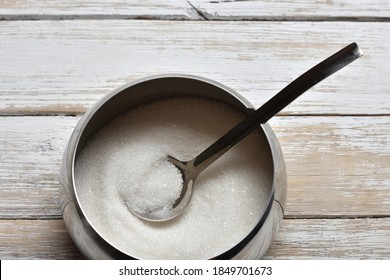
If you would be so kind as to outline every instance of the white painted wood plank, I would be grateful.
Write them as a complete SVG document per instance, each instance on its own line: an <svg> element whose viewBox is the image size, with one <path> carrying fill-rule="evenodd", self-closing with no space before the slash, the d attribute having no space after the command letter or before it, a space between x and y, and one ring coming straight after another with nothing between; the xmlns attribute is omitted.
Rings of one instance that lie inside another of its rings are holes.
<svg viewBox="0 0 390 280"><path fill-rule="evenodd" d="M219 19L227 20L270 19L274 20L297 19L306 20L325 19L330 20L339 18L360 20L365 19L381 19L390 17L390 6L388 0L377 0L373 1L363 0L350 0L318 1L314 0L304 1L294 1L288 0L278 1L264 0L260 1L218 0L170 0L156 1L150 0L112 1L96 0L90 1L70 0L66 1L44 0L33 1L21 0L12 0L0 2L0 19L40 19L44 18L48 19L69 18L139 18L172 19L201 19L195 9L199 10L208 20Z"/></svg>
<svg viewBox="0 0 390 280"><path fill-rule="evenodd" d="M376 0L372 1L364 0L337 0L329 1L307 0L300 0L296 1L286 0L279 1L265 0L239 1L241 0L191 0L191 2L208 20L229 20L233 19L238 20L260 20L264 19L279 20L293 19L304 20L317 20L348 19L358 20L367 19L371 20L389 18L390 16L390 2L386 0Z"/></svg>
<svg viewBox="0 0 390 280"><path fill-rule="evenodd" d="M32 217L61 216L61 211L59 205L59 179L60 169L63 151L75 125L79 118L67 117L18 117L12 118L0 118L0 197L0 217Z"/></svg>
<svg viewBox="0 0 390 280"><path fill-rule="evenodd" d="M191 19L200 19L198 14L187 1L175 0L164 0L160 1L146 0L136 0L126 1L112 0L108 1L102 0L85 1L75 0L60 1L52 0L40 0L36 1L20 0L0 1L0 19L63 19L92 18L124 18L131 19L135 18L142 19L178 19L182 20Z"/></svg>
<svg viewBox="0 0 390 280"><path fill-rule="evenodd" d="M390 232L390 218L382 218L380 219L310 219L284 220L281 227L269 249L264 257L266 259L364 259L362 260L379 259L383 259L388 260L390 253L390 244L389 240Z"/></svg>
<svg viewBox="0 0 390 280"><path fill-rule="evenodd" d="M271 119L270 124L274 127L284 152L288 173L288 196L286 209L289 216L315 216L323 213L328 216L351 215L365 215L390 215L390 117L384 117L284 117Z"/></svg>
<svg viewBox="0 0 390 280"><path fill-rule="evenodd" d="M390 233L390 219L385 217L380 219L318 219L308 220L302 219L284 220L280 229L264 258L270 259L387 259L390 254L390 244L388 240ZM0 220L0 259L82 259L83 257L73 243L66 229L62 220Z"/></svg>
<svg viewBox="0 0 390 280"><path fill-rule="evenodd" d="M390 117L277 117L271 120L271 124L280 140L285 157L289 179L286 213L288 217L371 216L385 216L390 214ZM75 117L0 117L0 198L0 218L41 218L61 216L58 195L60 166L63 151L73 129L79 118Z"/></svg>
<svg viewBox="0 0 390 280"><path fill-rule="evenodd" d="M0 259L82 259L84 258L77 248L74 244L64 224L63 220L0 220Z"/></svg>
<svg viewBox="0 0 390 280"><path fill-rule="evenodd" d="M300 74L350 42L357 41L365 53L362 58L320 84L284 110L282 114L390 114L390 82L387 78L390 74L390 54L387 34L390 27L390 23L344 23L326 22L230 22L119 21L72 20L68 21L0 21L0 114L51 113L82 113L101 97L122 84L147 75L171 72L195 74L217 80L231 87L259 106Z"/></svg>

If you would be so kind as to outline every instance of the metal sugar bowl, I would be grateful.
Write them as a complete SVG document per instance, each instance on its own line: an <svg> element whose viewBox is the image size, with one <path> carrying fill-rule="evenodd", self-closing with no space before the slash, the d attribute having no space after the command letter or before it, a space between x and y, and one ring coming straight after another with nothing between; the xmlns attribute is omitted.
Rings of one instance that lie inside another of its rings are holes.
<svg viewBox="0 0 390 280"><path fill-rule="evenodd" d="M205 78L189 75L159 75L138 80L125 85L104 97L85 113L75 128L66 148L64 154L61 172L61 205L65 224L73 240L82 253L89 259L129 259L150 258L157 259L162 258L158 254L144 256L132 253L120 246L112 239L102 232L95 219L86 210L86 200L80 199L80 192L84 185L75 179L75 172L77 159L91 139L108 123L127 112L142 105L158 100L192 97L214 100L235 108L246 116L254 110L253 105L233 90L217 82ZM242 238L218 253L201 257L208 259L260 259L267 250L281 223L286 199L287 175L282 152L277 139L268 123L258 126L257 132L264 141L266 152L269 156L267 162L270 168L270 182L267 188L267 198L253 225ZM187 258L185 254L174 255L175 248L171 248L172 252L169 258ZM143 232L134 237L130 231L127 235L129 239L137 237ZM175 220L169 222L169 227L175 227ZM136 221L140 226L144 226L145 221ZM222 240L225 236L221 234L217 239ZM112 235L117 234L113 228ZM213 245L208 243L203 246ZM94 192L93 188L89 191Z"/></svg>

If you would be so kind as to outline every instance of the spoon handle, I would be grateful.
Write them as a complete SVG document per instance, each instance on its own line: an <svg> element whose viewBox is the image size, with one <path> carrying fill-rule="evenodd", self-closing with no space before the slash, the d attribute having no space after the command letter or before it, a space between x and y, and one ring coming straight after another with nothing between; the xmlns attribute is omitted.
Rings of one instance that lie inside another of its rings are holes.
<svg viewBox="0 0 390 280"><path fill-rule="evenodd" d="M199 174L203 170L217 159L228 150L247 136L261 123L265 123L295 99L313 86L342 68L358 58L363 54L356 43L352 43L313 67L293 81L258 109L238 124L200 154L193 160L193 164Z"/></svg>

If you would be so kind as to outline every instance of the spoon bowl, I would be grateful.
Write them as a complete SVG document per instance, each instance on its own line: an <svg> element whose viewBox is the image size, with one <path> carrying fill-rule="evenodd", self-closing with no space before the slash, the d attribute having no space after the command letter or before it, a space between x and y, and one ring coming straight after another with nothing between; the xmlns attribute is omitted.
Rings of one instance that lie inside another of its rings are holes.
<svg viewBox="0 0 390 280"><path fill-rule="evenodd" d="M239 123L191 161L180 161L172 156L168 156L168 160L177 167L182 174L183 182L182 192L171 208L165 208L161 210L150 212L138 212L130 207L130 211L140 218L149 221L157 222L170 220L180 215L185 209L191 199L194 183L199 174L211 164L252 132L258 125L266 122L294 100L313 86L344 67L361 56L362 52L356 43L352 43L313 67L293 81L258 109Z"/></svg>
<svg viewBox="0 0 390 280"><path fill-rule="evenodd" d="M172 208L166 209L167 208L160 209L156 211L144 212L146 211L140 212L133 208L129 207L128 209L134 214L143 220L150 221L154 222L159 221L163 222L164 221L170 220L178 216L183 212L190 201L192 196L192 191L194 183L196 178L201 172L196 172L196 169L193 165L193 161L185 162L177 159L169 155L166 159L170 162L181 172L183 180L182 190L180 195L172 206Z"/></svg>

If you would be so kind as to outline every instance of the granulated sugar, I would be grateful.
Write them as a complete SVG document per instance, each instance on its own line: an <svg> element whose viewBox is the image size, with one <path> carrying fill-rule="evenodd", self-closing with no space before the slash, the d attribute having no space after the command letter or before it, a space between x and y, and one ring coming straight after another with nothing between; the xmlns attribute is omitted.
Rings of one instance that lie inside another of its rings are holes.
<svg viewBox="0 0 390 280"><path fill-rule="evenodd" d="M180 195L183 185L182 175L178 169L164 157L157 152L138 158L134 166L124 163L125 168L132 168L131 172L124 169L122 175L117 177L115 182L121 196L128 207L139 213L143 213L158 212L158 211L172 209L173 205Z"/></svg>
<svg viewBox="0 0 390 280"><path fill-rule="evenodd" d="M272 158L265 138L261 132L256 131L233 148L205 170L196 180L192 200L182 215L168 222L155 223L141 220L129 212L128 205L140 211L152 211L170 207L180 194L183 181L178 170L165 159L168 154L182 160L189 160L193 158L215 141L243 118L243 114L220 102L200 98L182 97L161 100L140 106L117 118L101 129L89 142L77 158L75 169L75 185L80 204L88 220L99 234L118 249L136 258L149 259L200 259L211 258L228 250L242 240L258 222L268 202L272 181Z"/></svg>

